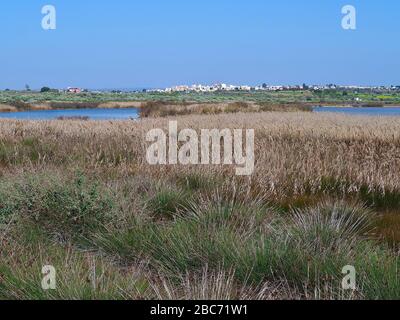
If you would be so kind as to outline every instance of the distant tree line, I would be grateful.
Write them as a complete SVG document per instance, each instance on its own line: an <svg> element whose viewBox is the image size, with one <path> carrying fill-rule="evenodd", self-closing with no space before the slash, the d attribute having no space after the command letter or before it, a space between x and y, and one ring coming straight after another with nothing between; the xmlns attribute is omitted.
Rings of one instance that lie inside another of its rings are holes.
<svg viewBox="0 0 400 320"><path fill-rule="evenodd" d="M46 87L42 87L40 91L41 93L52 92L58 92L58 90L56 89L51 89L50 87L44 86Z"/></svg>

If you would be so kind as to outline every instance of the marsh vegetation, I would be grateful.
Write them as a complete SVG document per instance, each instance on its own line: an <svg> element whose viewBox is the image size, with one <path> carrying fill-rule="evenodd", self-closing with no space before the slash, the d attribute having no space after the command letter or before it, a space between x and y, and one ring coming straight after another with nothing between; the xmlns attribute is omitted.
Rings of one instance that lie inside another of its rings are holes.
<svg viewBox="0 0 400 320"><path fill-rule="evenodd" d="M255 173L249 177L237 177L232 166L149 166L146 161L145 134L152 128L168 128L168 118L143 119L139 122L125 121L102 122L67 120L37 122L0 120L0 298L5 299L398 299L400 295L399 258L400 228L400 118L349 117L329 114L264 112L260 113L239 112L231 114L180 116L179 127L199 130L206 128L253 128L256 133ZM42 265L53 265L57 270L57 290L43 291L40 286ZM357 271L357 291L342 290L342 267L353 264Z"/></svg>

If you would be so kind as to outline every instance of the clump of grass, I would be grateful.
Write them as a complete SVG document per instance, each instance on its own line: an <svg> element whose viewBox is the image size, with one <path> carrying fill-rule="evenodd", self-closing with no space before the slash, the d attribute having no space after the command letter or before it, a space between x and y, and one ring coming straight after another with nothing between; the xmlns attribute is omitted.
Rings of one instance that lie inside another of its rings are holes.
<svg viewBox="0 0 400 320"><path fill-rule="evenodd" d="M247 300L264 300L289 299L293 293L286 289L284 283L265 283L255 287L249 286L237 282L233 271L219 269L210 271L207 265L199 272L191 273L187 273L181 276L178 281L172 281L165 276L161 276L162 286L156 281L152 286L157 298L163 300Z"/></svg>
<svg viewBox="0 0 400 320"><path fill-rule="evenodd" d="M192 205L189 209L168 223L161 223L157 221L135 222L124 231L99 233L94 240L96 245L101 247L106 253L115 253L124 265L139 258L149 259L155 268L163 270L172 276L188 271L195 272L207 264L216 269L219 265L236 265L236 252L247 248L245 239L249 238L258 227L255 226L263 219L251 217L251 213L255 214L256 206L248 207L237 206L231 207L221 204L209 207L205 207Z"/></svg>
<svg viewBox="0 0 400 320"><path fill-rule="evenodd" d="M218 177L212 176L205 174L201 174L197 172L192 172L187 174L180 174L177 178L177 184L181 187L185 189L189 192L193 192L211 190L215 188L218 184Z"/></svg>
<svg viewBox="0 0 400 320"><path fill-rule="evenodd" d="M22 246L4 247L2 249L0 264L0 299L25 300L90 300L97 299L101 300L142 299L153 296L149 292L150 286L143 268L139 265L124 271L120 270L107 260L89 253L78 253L71 247L63 247L51 245L40 245L36 243ZM43 290L42 285L43 277L42 270L43 266L52 266L55 270L55 290Z"/></svg>
<svg viewBox="0 0 400 320"><path fill-rule="evenodd" d="M287 243L290 255L285 255L285 259L280 260L283 264L282 272L285 272L286 279L293 281L299 285L299 276L305 276L307 270L307 280L303 279L303 283L311 286L316 285L323 279L328 279L338 286L342 277L339 275L342 267L346 265L353 265L357 271L358 287L354 293L356 297L370 299L392 299L398 296L400 285L398 273L399 262L397 257L390 251L378 246L366 237L371 231L374 218L369 210L359 206L350 206L343 203L338 203L331 205L320 206L310 210L296 211L289 225L289 234L291 238ZM293 255L298 258L294 260L288 259Z"/></svg>
<svg viewBox="0 0 400 320"><path fill-rule="evenodd" d="M400 261L398 256L385 248L379 248L370 243L366 243L358 247L358 251L353 261L357 274L357 289L361 292L363 299L378 300L398 300L400 293L400 274L399 276Z"/></svg>
<svg viewBox="0 0 400 320"><path fill-rule="evenodd" d="M348 251L352 248L359 237L364 236L372 230L372 213L368 210L359 206L350 206L342 202L340 203L327 204L304 210L295 210L289 224L289 233L301 241L303 248L313 254L320 255L325 253L330 250L335 252Z"/></svg>
<svg viewBox="0 0 400 320"><path fill-rule="evenodd" d="M156 193L148 202L148 208L150 211L152 216L156 218L174 218L181 210L190 205L190 195L186 192L178 190L174 190L165 188L162 188L156 192Z"/></svg>

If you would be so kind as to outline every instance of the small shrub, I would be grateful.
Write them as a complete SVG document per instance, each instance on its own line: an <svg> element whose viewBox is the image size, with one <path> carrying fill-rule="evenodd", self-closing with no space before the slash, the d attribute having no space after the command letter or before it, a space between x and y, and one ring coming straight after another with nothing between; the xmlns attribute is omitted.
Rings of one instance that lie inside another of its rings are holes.
<svg viewBox="0 0 400 320"><path fill-rule="evenodd" d="M89 232L106 223L114 207L114 203L111 195L96 184L87 182L84 176L78 176L74 181L65 181L47 177L33 178L14 184L12 191L14 195L12 203L6 202L2 204L2 216L8 216L11 210L17 215L19 219L30 221L38 225L49 233L57 236L64 240L71 238L77 238L87 236ZM0 198L7 195L3 193L0 193Z"/></svg>

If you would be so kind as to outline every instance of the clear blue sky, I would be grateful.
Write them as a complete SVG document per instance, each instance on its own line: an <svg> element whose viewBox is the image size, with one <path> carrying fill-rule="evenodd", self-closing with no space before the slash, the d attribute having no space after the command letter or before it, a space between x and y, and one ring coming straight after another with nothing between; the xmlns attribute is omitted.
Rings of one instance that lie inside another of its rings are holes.
<svg viewBox="0 0 400 320"><path fill-rule="evenodd" d="M2 0L0 6L0 88L23 88L26 83L35 89L42 86L65 87L70 85L92 88L164 87L180 84L227 82L235 84L257 84L265 82L271 84L329 83L370 85L375 84L400 84L400 0L303 0L248 0L244 1L224 0L145 0L82 1L74 0ZM44 31L41 27L41 7L47 4L53 4L57 10L57 31ZM357 31L346 31L341 28L341 7L352 3L357 9Z"/></svg>

